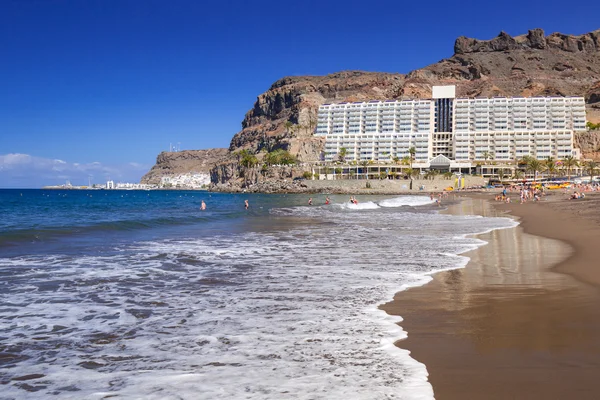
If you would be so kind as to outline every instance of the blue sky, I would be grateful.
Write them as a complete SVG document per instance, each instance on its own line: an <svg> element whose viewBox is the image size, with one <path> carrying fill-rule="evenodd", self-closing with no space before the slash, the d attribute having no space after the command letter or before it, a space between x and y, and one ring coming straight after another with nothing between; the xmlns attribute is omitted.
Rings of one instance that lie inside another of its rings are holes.
<svg viewBox="0 0 600 400"><path fill-rule="evenodd" d="M180 143L180 149L226 147L258 95L279 78L289 75L318 75L353 69L405 73L451 56L455 38L461 35L489 40L503 30L514 36L540 26L546 31L579 34L600 28L598 20L600 1L569 7L568 3L555 1L507 1L464 5L455 1L305 1L289 2L281 1L87 0L0 0L0 187L39 187L46 184L60 184L69 178L73 184L86 184L90 175L95 183L111 179L136 182L153 164L158 153L169 149L169 143Z"/></svg>

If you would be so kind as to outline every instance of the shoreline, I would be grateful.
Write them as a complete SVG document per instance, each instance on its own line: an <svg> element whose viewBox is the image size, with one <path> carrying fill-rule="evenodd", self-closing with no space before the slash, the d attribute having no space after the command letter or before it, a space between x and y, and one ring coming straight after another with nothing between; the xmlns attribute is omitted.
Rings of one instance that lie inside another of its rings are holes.
<svg viewBox="0 0 600 400"><path fill-rule="evenodd" d="M471 257L466 267L434 274L426 285L397 293L392 301L379 307L390 314L402 316L401 327L409 334L406 339L396 342L397 347L409 350L413 358L425 364L437 399L483 398L488 399L551 399L566 398L591 399L600 397L600 389L595 389L595 381L600 374L600 345L597 340L600 330L600 312L595 305L600 304L600 269L595 269L595 238L600 237L600 216L594 215L595 206L600 204L600 196L594 194L581 201L562 200L560 194L551 195L541 203L513 204L494 204L491 195L469 193L447 211L451 213L470 213L478 203L478 214L486 216L504 216L518 219L520 225L473 236L489 242L475 250L460 255Z"/></svg>

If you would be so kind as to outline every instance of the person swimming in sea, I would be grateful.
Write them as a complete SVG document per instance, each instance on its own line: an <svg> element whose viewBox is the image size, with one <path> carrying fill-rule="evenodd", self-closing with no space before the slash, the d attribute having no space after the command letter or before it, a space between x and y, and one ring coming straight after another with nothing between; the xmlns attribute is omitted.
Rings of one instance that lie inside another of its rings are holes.
<svg viewBox="0 0 600 400"><path fill-rule="evenodd" d="M206 205L204 201L204 200L201 201L201 205L200 209L202 210L206 210Z"/></svg>
<svg viewBox="0 0 600 400"><path fill-rule="evenodd" d="M246 200L244 201L245 205L245 209L248 209L249 208L249 204L248 200Z"/></svg>
<svg viewBox="0 0 600 400"><path fill-rule="evenodd" d="M330 200L328 196L327 198L326 196L325 205L329 205L330 204Z"/></svg>

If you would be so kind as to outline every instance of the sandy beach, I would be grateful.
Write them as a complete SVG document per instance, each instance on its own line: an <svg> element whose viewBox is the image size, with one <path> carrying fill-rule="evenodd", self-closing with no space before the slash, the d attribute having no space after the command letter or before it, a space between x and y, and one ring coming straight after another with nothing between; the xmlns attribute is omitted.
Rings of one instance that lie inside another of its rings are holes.
<svg viewBox="0 0 600 400"><path fill-rule="evenodd" d="M407 339L397 343L399 347L410 350L413 357L427 366L436 399L600 399L600 388L596 382L600 373L600 264L597 260L597 243L600 236L600 216L597 212L600 201L600 195L590 195L581 200L566 200L565 195L556 193L537 203L495 204L491 195L472 195L449 207L447 212L459 214L476 214L488 216L513 216L519 220L520 226L476 236L489 243L465 255L471 258L466 268L435 274L429 284L397 294L393 301L380 307L391 314L402 315L401 325L408 333Z"/></svg>

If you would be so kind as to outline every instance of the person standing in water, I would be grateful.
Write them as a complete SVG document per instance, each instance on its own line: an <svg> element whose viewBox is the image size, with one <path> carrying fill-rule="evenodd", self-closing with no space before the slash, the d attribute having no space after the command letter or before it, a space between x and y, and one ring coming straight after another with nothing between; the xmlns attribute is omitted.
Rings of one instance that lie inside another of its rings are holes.
<svg viewBox="0 0 600 400"><path fill-rule="evenodd" d="M309 198L308 203L309 206L312 205L312 198Z"/></svg>
<svg viewBox="0 0 600 400"><path fill-rule="evenodd" d="M326 197L325 205L329 205L330 204L330 200L329 197Z"/></svg>
<svg viewBox="0 0 600 400"><path fill-rule="evenodd" d="M245 209L248 209L249 208L249 204L248 200L246 200L244 201L245 205Z"/></svg>
<svg viewBox="0 0 600 400"><path fill-rule="evenodd" d="M204 201L204 200L201 201L201 205L200 209L202 210L206 210L206 205Z"/></svg>

